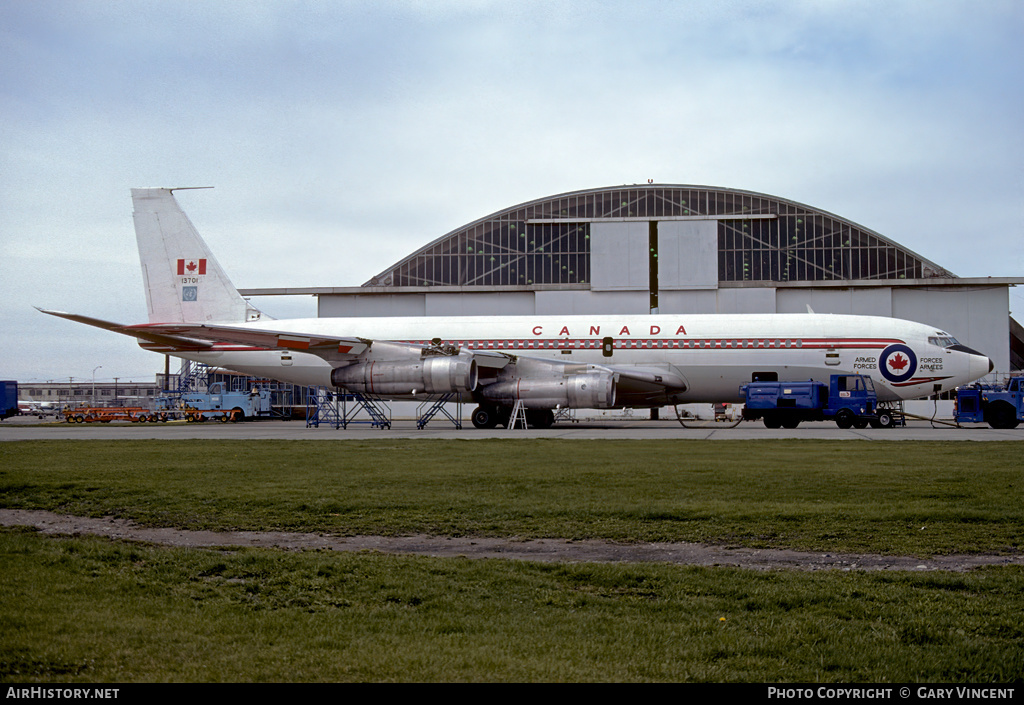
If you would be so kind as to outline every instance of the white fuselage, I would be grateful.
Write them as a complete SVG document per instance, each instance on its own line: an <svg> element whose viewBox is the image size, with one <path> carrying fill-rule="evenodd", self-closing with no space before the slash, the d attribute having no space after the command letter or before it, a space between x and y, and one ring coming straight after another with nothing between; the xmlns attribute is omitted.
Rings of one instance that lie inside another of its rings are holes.
<svg viewBox="0 0 1024 705"><path fill-rule="evenodd" d="M473 421L486 427L517 406L540 412L561 408L657 407L669 404L741 401L740 386L753 381L828 381L833 374L860 373L871 377L882 401L923 397L980 378L991 370L991 361L929 325L882 317L820 314L646 315L566 315L346 318L267 320L240 295L174 197L172 188L132 189L133 214L150 323L130 326L49 309L45 313L138 338L142 347L263 378L397 399L470 393L481 406ZM551 414L535 413L534 423L550 423Z"/></svg>
<svg viewBox="0 0 1024 705"><path fill-rule="evenodd" d="M779 381L827 380L832 373L860 373L872 377L880 400L910 399L949 390L985 375L992 365L986 356L936 343L949 335L921 323L880 317L820 314L706 314L702 315L601 315L333 318L260 321L251 328L283 332L428 344L436 339L461 346L463 350L496 353L618 368L629 367L645 368L669 366L688 383L680 402L739 402L739 387L754 377L774 374ZM173 353L178 356L256 376L311 386L330 386L332 364L314 354L222 344L214 352ZM606 354L606 339L611 339L610 355Z"/></svg>

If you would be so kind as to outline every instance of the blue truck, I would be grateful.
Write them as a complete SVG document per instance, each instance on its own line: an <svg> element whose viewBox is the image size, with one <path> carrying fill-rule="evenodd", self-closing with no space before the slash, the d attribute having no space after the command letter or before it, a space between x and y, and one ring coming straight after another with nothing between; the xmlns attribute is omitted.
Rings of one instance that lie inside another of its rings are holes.
<svg viewBox="0 0 1024 705"><path fill-rule="evenodd" d="M9 417L18 415L20 413L18 405L18 386L16 381L0 381L0 419L5 419Z"/></svg>
<svg viewBox="0 0 1024 705"><path fill-rule="evenodd" d="M272 416L271 393L269 389L261 386L254 386L251 391L228 391L223 383L217 382L209 385L207 393L187 392L177 397L161 397L157 399L155 416L163 420L170 418L183 418L191 422L200 422L208 420L217 420L223 422L234 422L258 418L268 418Z"/></svg>
<svg viewBox="0 0 1024 705"><path fill-rule="evenodd" d="M956 423L988 423L990 427L998 429L1015 429L1024 418L1024 377L1018 376L1010 379L1005 386L976 384L957 388L954 412Z"/></svg>
<svg viewBox="0 0 1024 705"><path fill-rule="evenodd" d="M802 421L817 421L834 420L838 427L845 429L853 427L864 428L870 425L877 428L888 428L896 425L897 419L891 410L879 407L876 393L870 377L854 374L837 374L831 376L828 384L818 381L779 382L775 381L753 382L740 387L741 396L746 400L742 418L749 420L762 419L767 428L796 428Z"/></svg>

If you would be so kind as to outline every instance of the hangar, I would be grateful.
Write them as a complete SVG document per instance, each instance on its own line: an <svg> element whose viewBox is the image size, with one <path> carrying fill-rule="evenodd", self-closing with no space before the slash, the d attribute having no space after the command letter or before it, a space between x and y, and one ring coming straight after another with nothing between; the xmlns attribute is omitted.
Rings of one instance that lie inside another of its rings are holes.
<svg viewBox="0 0 1024 705"><path fill-rule="evenodd" d="M801 203L761 193L707 186L651 184L610 187L558 194L507 208L455 229L406 256L359 287L325 287L239 290L245 296L316 295L319 317L657 313L770 313L805 312L877 315L925 322L950 332L963 343L990 356L998 373L1021 369L1024 358L1024 330L1009 314L1009 287L1024 283L1024 278L962 278L880 234L844 218Z"/></svg>

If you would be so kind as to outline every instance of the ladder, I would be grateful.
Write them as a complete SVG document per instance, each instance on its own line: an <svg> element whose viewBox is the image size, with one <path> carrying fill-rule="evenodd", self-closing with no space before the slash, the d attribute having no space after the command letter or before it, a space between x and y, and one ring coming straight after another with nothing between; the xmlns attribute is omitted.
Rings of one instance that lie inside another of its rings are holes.
<svg viewBox="0 0 1024 705"><path fill-rule="evenodd" d="M509 431L513 430L519 422L524 430L528 428L526 416L526 410L522 400L516 400L507 427Z"/></svg>

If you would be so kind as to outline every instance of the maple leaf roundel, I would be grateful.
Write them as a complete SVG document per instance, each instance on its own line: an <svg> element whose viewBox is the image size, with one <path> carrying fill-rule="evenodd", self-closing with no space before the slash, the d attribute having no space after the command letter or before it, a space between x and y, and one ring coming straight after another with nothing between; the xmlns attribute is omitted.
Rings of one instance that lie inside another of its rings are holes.
<svg viewBox="0 0 1024 705"><path fill-rule="evenodd" d="M910 347L900 344L894 344L885 348L879 358L879 369L882 376L887 380L894 383L905 382L913 376L917 369L917 357Z"/></svg>

